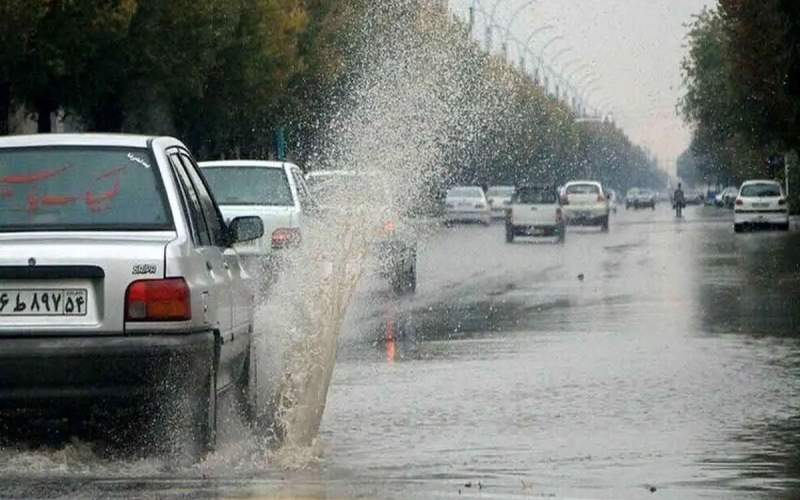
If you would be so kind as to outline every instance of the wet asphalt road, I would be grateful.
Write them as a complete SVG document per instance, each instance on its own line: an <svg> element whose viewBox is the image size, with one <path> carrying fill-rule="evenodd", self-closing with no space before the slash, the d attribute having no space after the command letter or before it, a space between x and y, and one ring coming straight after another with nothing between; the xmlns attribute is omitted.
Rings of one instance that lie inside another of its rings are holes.
<svg viewBox="0 0 800 500"><path fill-rule="evenodd" d="M346 323L322 432L323 459L307 471L287 473L262 462L233 432L218 454L199 467L175 469L150 461L99 459L80 442L58 450L0 449L0 496L130 497L405 498L799 498L800 486L800 232L733 235L730 212L690 207L685 220L675 221L665 206L656 211L619 212L608 235L593 229L571 229L564 246L538 242L504 243L502 225L435 228L420 246L419 287L416 296L395 298L380 280L369 280L359 293Z"/></svg>

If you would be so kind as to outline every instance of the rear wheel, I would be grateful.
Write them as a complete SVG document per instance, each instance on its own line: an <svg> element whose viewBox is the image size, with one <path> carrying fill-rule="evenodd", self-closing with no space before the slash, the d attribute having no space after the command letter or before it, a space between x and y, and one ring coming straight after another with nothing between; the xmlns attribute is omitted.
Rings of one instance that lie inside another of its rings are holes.
<svg viewBox="0 0 800 500"><path fill-rule="evenodd" d="M205 380L197 390L192 406L193 413L192 426L196 440L199 446L199 451L203 456L211 452L216 448L217 428L217 406L216 365L213 361L209 364L208 371L205 376Z"/></svg>
<svg viewBox="0 0 800 500"><path fill-rule="evenodd" d="M610 217L606 216L601 220L601 229L604 233L609 231L609 218Z"/></svg>
<svg viewBox="0 0 800 500"><path fill-rule="evenodd" d="M505 228L506 240L507 243L513 243L514 239L514 230L513 225L509 222L507 220Z"/></svg>
<svg viewBox="0 0 800 500"><path fill-rule="evenodd" d="M734 232L737 233L742 233L744 230L744 226L741 224L734 224Z"/></svg>
<svg viewBox="0 0 800 500"><path fill-rule="evenodd" d="M790 224L788 221L785 223L779 224L778 229L782 231L788 231L790 228Z"/></svg>

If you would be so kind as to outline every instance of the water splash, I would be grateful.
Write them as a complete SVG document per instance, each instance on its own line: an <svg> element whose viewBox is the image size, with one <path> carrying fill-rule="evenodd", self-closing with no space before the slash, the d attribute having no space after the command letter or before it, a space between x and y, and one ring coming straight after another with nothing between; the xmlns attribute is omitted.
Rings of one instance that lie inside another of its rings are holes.
<svg viewBox="0 0 800 500"><path fill-rule="evenodd" d="M313 160L315 168L347 170L356 174L352 183L326 193L322 205L335 208L305 229L302 246L290 255L264 307L265 330L279 337L278 343L272 342L271 348L283 353L280 383L273 401L274 422L283 445L277 454L280 463L298 466L318 451L317 437L335 364L337 344L353 294L364 275L374 272L386 220L399 221L431 202L431 195L442 183L451 157L463 154L480 121L470 119L476 104L474 80L462 63L464 36L447 23L442 11L428 9L413 1L377 1L355 37L359 40L353 73L343 103L332 115Z"/></svg>

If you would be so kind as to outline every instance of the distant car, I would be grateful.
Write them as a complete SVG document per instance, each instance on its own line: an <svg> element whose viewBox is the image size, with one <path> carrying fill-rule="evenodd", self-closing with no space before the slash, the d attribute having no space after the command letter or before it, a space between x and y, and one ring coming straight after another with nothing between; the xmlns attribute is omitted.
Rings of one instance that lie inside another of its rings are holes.
<svg viewBox="0 0 800 500"><path fill-rule="evenodd" d="M594 181L572 181L565 185L561 194L561 201L563 213L568 225L581 225L600 226L603 231L608 231L609 227L610 206L601 184Z"/></svg>
<svg viewBox="0 0 800 500"><path fill-rule="evenodd" d="M486 196L491 209L492 218L504 218L508 207L510 205L512 197L515 191L514 186L490 186L486 192Z"/></svg>
<svg viewBox="0 0 800 500"><path fill-rule="evenodd" d="M739 192L739 187L731 186L726 188L716 196L715 201L716 206L723 208L733 208L734 204Z"/></svg>
<svg viewBox="0 0 800 500"><path fill-rule="evenodd" d="M299 167L288 162L230 160L225 161L200 162L199 166L215 197L226 220L231 220L239 216L257 216L262 220L265 230L265 236L257 240L237 245L236 251L251 263L254 259L274 257L276 253L300 243L306 217L313 210L314 204ZM268 262L274 264L275 258Z"/></svg>
<svg viewBox="0 0 800 500"><path fill-rule="evenodd" d="M765 226L773 226L785 231L789 229L789 207L781 185L777 182L768 180L752 180L746 182L742 185L735 201L734 212L734 226L735 232L741 232L748 227Z"/></svg>
<svg viewBox="0 0 800 500"><path fill-rule="evenodd" d="M261 238L264 224L256 217L239 217L226 224L193 158L183 144L174 138L99 134L45 135L0 138L1 180L5 193L0 199L0 344L0 410L47 410L50 414L89 418L93 409L111 410L148 408L147 422L186 422L202 452L215 447L218 396L225 391L254 396L249 368L258 366L252 358L253 296L233 245Z"/></svg>
<svg viewBox="0 0 800 500"><path fill-rule="evenodd" d="M558 194L555 188L551 186L524 186L518 188L513 197L506 216L506 241L511 244L516 236L555 236L561 244L565 241L566 226Z"/></svg>
<svg viewBox="0 0 800 500"><path fill-rule="evenodd" d="M626 196L626 209L632 208L636 209L645 208L655 209L656 205L656 194L653 190L634 188L629 190Z"/></svg>
<svg viewBox="0 0 800 500"><path fill-rule="evenodd" d="M445 223L464 222L477 222L486 225L490 225L492 216L488 201L482 188L478 186L460 186L448 189L445 200Z"/></svg>
<svg viewBox="0 0 800 500"><path fill-rule="evenodd" d="M377 257L378 270L387 280L396 294L416 292L417 282L417 234L405 211L401 211L396 202L401 193L394 193L384 184L379 176L367 173L348 170L318 170L306 174L306 181L323 217L338 216L350 217L350 207L342 203L349 191L355 188L377 190L371 198L380 204L369 209L376 211L381 221L380 226L369 228L376 235L373 249Z"/></svg>
<svg viewBox="0 0 800 500"><path fill-rule="evenodd" d="M702 192L694 190L686 190L684 198L687 205L703 205L705 198Z"/></svg>

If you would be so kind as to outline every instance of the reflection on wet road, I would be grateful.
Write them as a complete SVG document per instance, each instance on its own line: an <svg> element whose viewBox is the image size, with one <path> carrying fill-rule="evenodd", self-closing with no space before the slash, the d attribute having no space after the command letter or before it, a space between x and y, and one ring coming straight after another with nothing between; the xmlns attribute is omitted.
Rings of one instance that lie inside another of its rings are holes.
<svg viewBox="0 0 800 500"><path fill-rule="evenodd" d="M608 235L589 228L570 231L565 246L525 242L505 244L502 226L468 226L433 230L420 249L419 286L417 296L394 298L381 281L365 283L348 318L323 426L324 455L318 467L302 473L285 473L270 467L234 437L206 465L174 471L139 462L116 467L63 456L63 468L50 453L47 478L56 475L62 490L36 481L42 455L0 449L0 474L15 483L0 490L0 496L145 496L309 498L538 498L795 498L800 496L800 343L795 329L800 321L800 232L733 235L728 213L710 209L689 209L686 221L675 221L665 207L654 212L619 212Z"/></svg>
<svg viewBox="0 0 800 500"><path fill-rule="evenodd" d="M639 497L653 486L661 498L754 496L767 498L800 495L800 398L800 345L794 327L800 323L800 254L798 234L760 233L735 236L724 213L698 208L678 223L665 211L620 214L610 235L583 228L572 231L566 246L503 243L502 228L461 227L437 233L428 243L421 266L421 286L417 298L384 301L384 310L369 319L369 307L354 315L352 341L344 346L324 425L328 464L377 481L420 482L442 494L453 493L458 483L481 481L485 492L609 498ZM370 349L364 339L386 336L387 325L394 341ZM382 362L387 353L395 362Z"/></svg>

